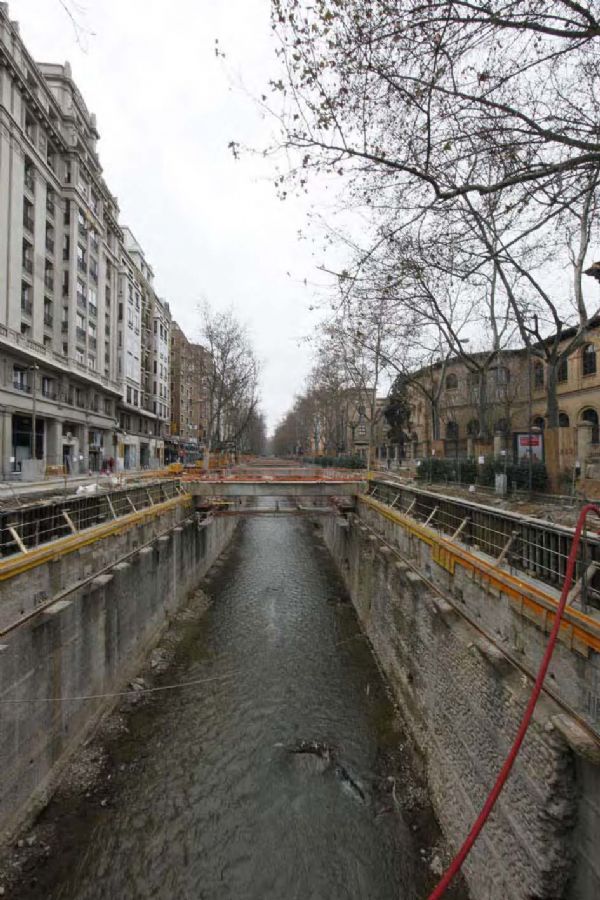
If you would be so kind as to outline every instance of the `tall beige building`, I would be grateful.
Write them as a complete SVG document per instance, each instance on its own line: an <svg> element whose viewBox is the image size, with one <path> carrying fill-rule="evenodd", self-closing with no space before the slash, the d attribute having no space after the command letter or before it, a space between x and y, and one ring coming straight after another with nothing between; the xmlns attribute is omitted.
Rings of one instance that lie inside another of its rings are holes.
<svg viewBox="0 0 600 900"><path fill-rule="evenodd" d="M18 25L9 19L7 3L0 3L0 477L36 477L52 466L66 466L70 472L97 470L110 463L118 470L162 464L170 420L169 354L171 317L168 304L156 295L154 274L131 230L119 227L117 203L105 184L97 152L98 133L95 118L88 110L72 78L70 66L34 63L20 38Z"/></svg>
<svg viewBox="0 0 600 900"><path fill-rule="evenodd" d="M106 458L115 455L117 446L117 403L122 395L117 368L117 284L121 236L117 203L105 184L97 152L98 133L94 115L90 113L73 81L69 65L35 64L20 38L18 26L9 20L7 3L0 3L0 478L17 472L34 473L49 465L66 463L71 471L100 468Z"/></svg>

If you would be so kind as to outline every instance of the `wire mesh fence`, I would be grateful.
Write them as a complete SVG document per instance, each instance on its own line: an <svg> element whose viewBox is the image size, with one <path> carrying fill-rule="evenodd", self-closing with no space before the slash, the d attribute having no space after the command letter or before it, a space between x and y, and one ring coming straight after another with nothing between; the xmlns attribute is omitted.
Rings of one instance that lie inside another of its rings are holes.
<svg viewBox="0 0 600 900"><path fill-rule="evenodd" d="M453 537L471 549L485 553L495 561L559 589L562 584L573 537L573 529L516 514L497 510L464 500L448 497L435 493L375 480L371 484L371 495L382 502L449 537ZM584 536L578 553L575 578L577 602L583 608L600 609L600 535L588 532Z"/></svg>
<svg viewBox="0 0 600 900"><path fill-rule="evenodd" d="M7 508L0 510L0 558L5 558L21 552L26 552L52 541L148 508L178 496L182 490L179 480L168 481L164 480L112 490L66 497L53 497L41 502Z"/></svg>

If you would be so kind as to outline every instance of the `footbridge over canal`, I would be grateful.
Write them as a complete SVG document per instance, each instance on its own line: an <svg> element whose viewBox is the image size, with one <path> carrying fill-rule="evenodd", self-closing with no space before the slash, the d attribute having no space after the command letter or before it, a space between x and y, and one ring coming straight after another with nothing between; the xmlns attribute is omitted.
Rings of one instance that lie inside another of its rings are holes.
<svg viewBox="0 0 600 900"><path fill-rule="evenodd" d="M367 481L364 474L279 465L157 479L81 497L57 496L0 510L0 759L5 775L0 791L0 827L6 838L44 802L68 760L138 670L168 623L224 551L245 515L276 514L310 517L334 561L422 763L432 802L450 849L456 849L476 817L516 733L555 619L573 534L571 529L379 477ZM589 529L576 559L575 579L546 681L524 744L505 789L463 869L473 898L590 900L600 895L600 590L600 538ZM265 568L276 567L277 532L268 532ZM285 599L266 587L265 602L270 616ZM257 535L269 523L258 521L240 527ZM304 523L290 521L290 534ZM270 645L257 643L267 657Z"/></svg>

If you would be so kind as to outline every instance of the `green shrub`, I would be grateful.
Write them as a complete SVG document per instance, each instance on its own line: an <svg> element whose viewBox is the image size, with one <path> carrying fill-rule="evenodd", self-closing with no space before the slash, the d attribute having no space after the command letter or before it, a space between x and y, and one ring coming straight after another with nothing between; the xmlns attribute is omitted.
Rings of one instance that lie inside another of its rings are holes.
<svg viewBox="0 0 600 900"><path fill-rule="evenodd" d="M326 467L360 469L365 467L365 462L361 457L353 456L320 456L318 457L304 457L304 463L311 464Z"/></svg>

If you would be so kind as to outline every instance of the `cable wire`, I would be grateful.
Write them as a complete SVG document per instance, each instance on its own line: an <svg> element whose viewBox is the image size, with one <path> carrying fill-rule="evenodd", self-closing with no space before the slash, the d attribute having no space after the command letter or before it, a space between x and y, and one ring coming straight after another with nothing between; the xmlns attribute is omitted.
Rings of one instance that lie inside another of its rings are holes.
<svg viewBox="0 0 600 900"><path fill-rule="evenodd" d="M429 896L428 900L439 900L445 893L451 882L460 870L472 847L483 828L509 776L531 721L554 650L573 577L577 554L582 532L588 513L593 512L600 518L600 507L593 504L587 504L582 509L579 515L567 563L565 578L552 629L536 678L534 686L515 738L495 783L468 835L435 889Z"/></svg>

